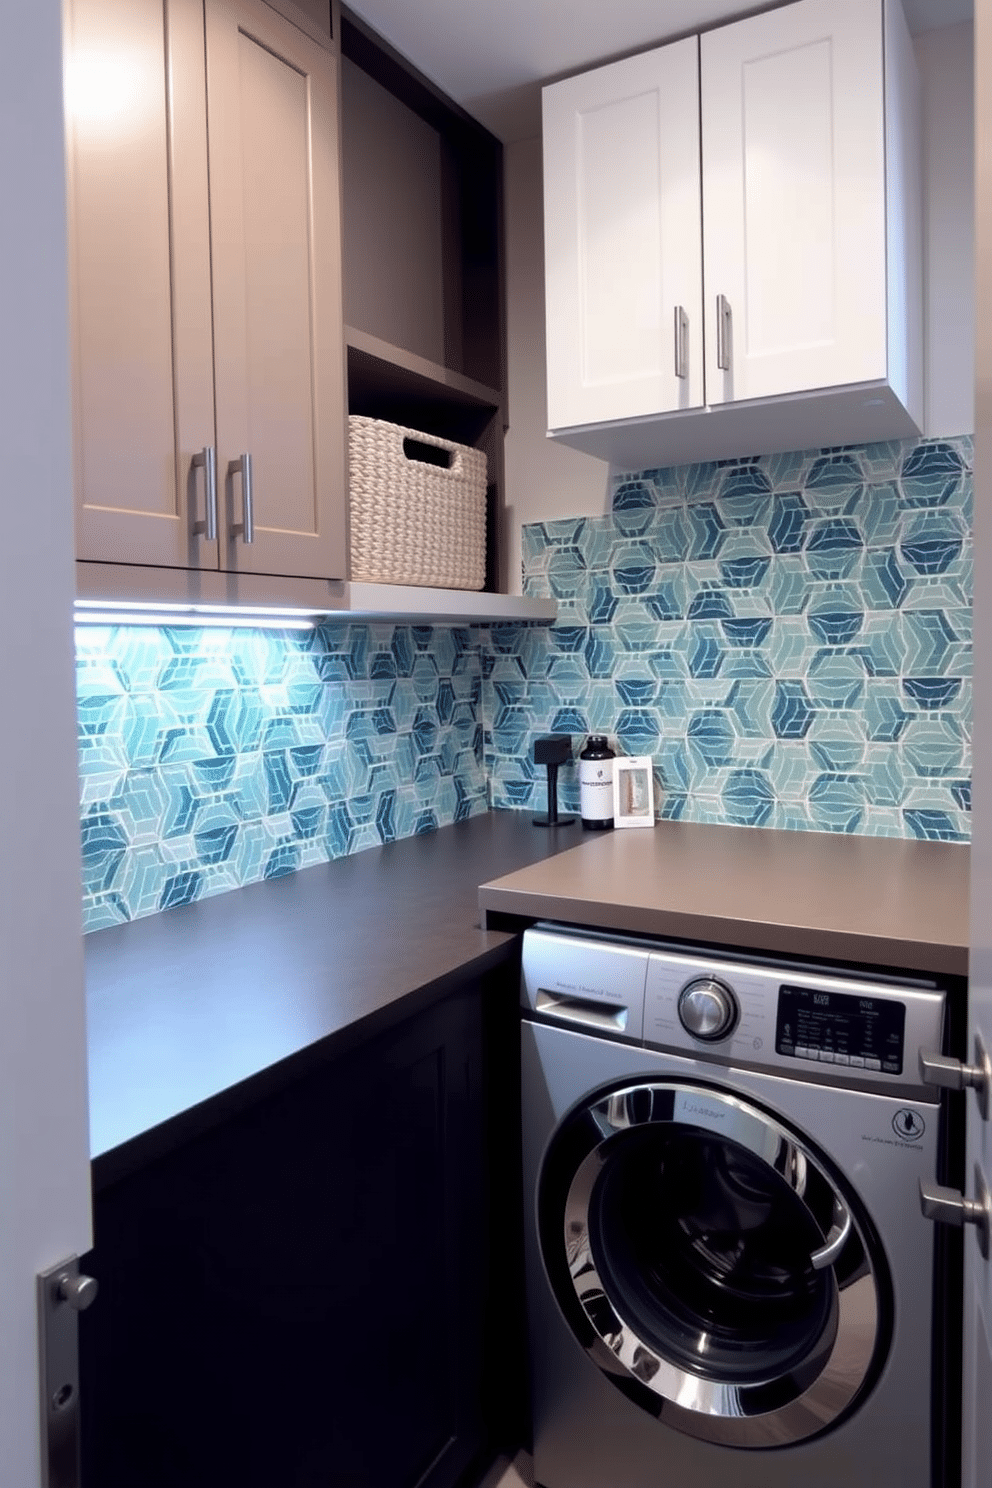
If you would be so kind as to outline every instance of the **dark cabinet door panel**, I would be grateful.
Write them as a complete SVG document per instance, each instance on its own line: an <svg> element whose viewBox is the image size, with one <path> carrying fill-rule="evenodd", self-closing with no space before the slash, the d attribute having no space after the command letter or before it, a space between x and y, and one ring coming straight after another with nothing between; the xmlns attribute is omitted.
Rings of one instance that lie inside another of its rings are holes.
<svg viewBox="0 0 992 1488"><path fill-rule="evenodd" d="M85 1488L448 1488L482 1448L487 1434L483 1344L489 1306L488 1143L494 1128L484 1109L483 1008L476 985L288 1086L95 1195L95 1245L84 1267L100 1279L100 1299L81 1327Z"/></svg>

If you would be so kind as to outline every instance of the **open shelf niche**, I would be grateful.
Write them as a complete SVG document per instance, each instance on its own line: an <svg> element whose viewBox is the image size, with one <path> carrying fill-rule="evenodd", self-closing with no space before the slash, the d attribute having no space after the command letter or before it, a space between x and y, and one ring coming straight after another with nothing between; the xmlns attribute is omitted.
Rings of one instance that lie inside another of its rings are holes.
<svg viewBox="0 0 992 1488"><path fill-rule="evenodd" d="M485 450L488 465L486 587L477 600L500 598L500 553L504 483L503 440L506 424L506 370L502 211L502 144L344 8L341 13L343 262L349 412L381 419ZM548 618L548 605L518 598L512 601L521 617Z"/></svg>

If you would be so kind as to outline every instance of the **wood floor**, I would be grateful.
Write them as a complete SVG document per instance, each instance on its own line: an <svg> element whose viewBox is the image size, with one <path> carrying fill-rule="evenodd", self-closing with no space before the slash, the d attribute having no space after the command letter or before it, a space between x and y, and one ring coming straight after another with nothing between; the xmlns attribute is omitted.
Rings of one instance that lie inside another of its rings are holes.
<svg viewBox="0 0 992 1488"><path fill-rule="evenodd" d="M505 1458L497 1462L478 1486L478 1488L533 1488L533 1477L531 1469L531 1459L527 1453L521 1451L511 1464Z"/></svg>
<svg viewBox="0 0 992 1488"><path fill-rule="evenodd" d="M521 1467L528 1466L526 1462L518 1459L516 1463L510 1465L498 1481L497 1488L527 1488L534 1482L528 1471L527 1476L522 1476L518 1468L518 1462Z"/></svg>

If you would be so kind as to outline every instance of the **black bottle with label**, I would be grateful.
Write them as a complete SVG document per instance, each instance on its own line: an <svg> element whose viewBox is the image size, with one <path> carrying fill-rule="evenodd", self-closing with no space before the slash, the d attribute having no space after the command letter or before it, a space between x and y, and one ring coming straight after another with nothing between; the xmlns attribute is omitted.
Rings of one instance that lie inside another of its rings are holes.
<svg viewBox="0 0 992 1488"><path fill-rule="evenodd" d="M613 762L615 755L605 735L591 735L579 757L580 814L583 828L591 830L611 829L614 825L613 789Z"/></svg>

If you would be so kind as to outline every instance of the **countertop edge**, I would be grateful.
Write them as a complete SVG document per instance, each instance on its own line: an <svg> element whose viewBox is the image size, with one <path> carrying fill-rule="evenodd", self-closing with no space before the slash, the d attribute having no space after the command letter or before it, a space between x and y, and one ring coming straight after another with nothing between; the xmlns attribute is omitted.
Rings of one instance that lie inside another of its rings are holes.
<svg viewBox="0 0 992 1488"><path fill-rule="evenodd" d="M178 1111L120 1143L91 1155L93 1191L100 1191L251 1106L279 1092L294 1081L378 1035L454 995L468 978L482 977L513 960L517 937L516 932L490 932L495 942L471 958L456 963L426 982L399 993L393 1000L373 1008L355 1020L341 1024L315 1040Z"/></svg>
<svg viewBox="0 0 992 1488"><path fill-rule="evenodd" d="M734 920L710 915L647 909L566 897L552 898L488 884L480 887L480 907L485 917L491 914L514 917L522 923L545 919L590 928L698 942L731 948L877 966L936 975L968 976L968 948L956 945L778 923ZM495 932L509 928L496 922L488 928Z"/></svg>
<svg viewBox="0 0 992 1488"><path fill-rule="evenodd" d="M177 1121L184 1129L292 1074L300 1061L324 1059L398 1018L415 1014L460 981L507 961L523 925L541 918L601 929L938 976L967 976L967 855L928 852L926 843L887 850L829 836L671 823L631 844L629 833L584 835L576 826L536 832L525 812L487 810L448 826L86 936L92 1154L102 1173L110 1155L151 1150ZM878 915L865 914L859 893L833 894L832 882L850 884L877 888ZM819 894L792 890L804 870L819 883Z"/></svg>
<svg viewBox="0 0 992 1488"><path fill-rule="evenodd" d="M516 933L483 924L477 902L478 883L486 876L534 863L575 844L574 832L538 833L521 813L483 811L450 825L97 932L86 937L91 1155L101 1182L111 1154L161 1146L164 1130L212 1119L216 1101L234 1103L294 1074L297 1060L321 1059L442 997L448 990L512 956Z"/></svg>

